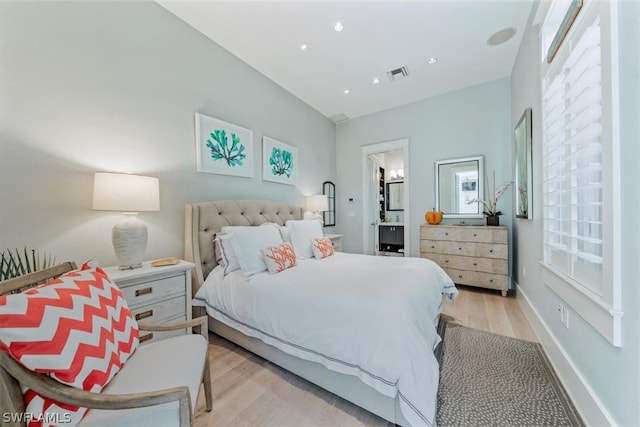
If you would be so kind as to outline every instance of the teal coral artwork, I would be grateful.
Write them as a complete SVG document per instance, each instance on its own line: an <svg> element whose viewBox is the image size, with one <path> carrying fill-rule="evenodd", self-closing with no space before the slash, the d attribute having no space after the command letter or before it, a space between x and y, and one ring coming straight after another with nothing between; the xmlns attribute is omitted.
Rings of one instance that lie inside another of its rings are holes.
<svg viewBox="0 0 640 427"><path fill-rule="evenodd" d="M288 178L290 177L293 169L293 162L292 153L288 151L278 148L274 147L272 150L271 155L269 159L269 163L271 167L271 171L273 175L277 176L284 175Z"/></svg>
<svg viewBox="0 0 640 427"><path fill-rule="evenodd" d="M293 185L296 185L296 180L298 165L298 159L297 148L265 136L263 138L263 180Z"/></svg>
<svg viewBox="0 0 640 427"><path fill-rule="evenodd" d="M195 113L196 131L196 141L197 171L202 172L247 177L253 177L253 134L251 130L201 114Z"/></svg>
<svg viewBox="0 0 640 427"><path fill-rule="evenodd" d="M211 158L215 161L225 160L229 167L242 166L243 161L246 157L244 145L240 143L240 138L235 133L231 133L231 146L229 146L226 130L218 129L210 134L211 138L207 140L206 146L210 149Z"/></svg>

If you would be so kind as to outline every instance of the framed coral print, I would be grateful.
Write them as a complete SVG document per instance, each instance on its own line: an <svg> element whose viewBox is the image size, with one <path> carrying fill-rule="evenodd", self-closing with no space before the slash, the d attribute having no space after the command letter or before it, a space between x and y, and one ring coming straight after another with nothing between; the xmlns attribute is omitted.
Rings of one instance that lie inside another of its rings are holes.
<svg viewBox="0 0 640 427"><path fill-rule="evenodd" d="M527 107L515 128L514 136L515 140L515 175L516 197L516 218L532 219L532 205L533 203L532 190L532 109Z"/></svg>
<svg viewBox="0 0 640 427"><path fill-rule="evenodd" d="M298 160L297 148L265 136L263 136L263 180L286 184L295 185L297 176Z"/></svg>
<svg viewBox="0 0 640 427"><path fill-rule="evenodd" d="M253 177L253 134L251 130L214 118L201 114L195 113L197 171L201 172L246 177Z"/></svg>

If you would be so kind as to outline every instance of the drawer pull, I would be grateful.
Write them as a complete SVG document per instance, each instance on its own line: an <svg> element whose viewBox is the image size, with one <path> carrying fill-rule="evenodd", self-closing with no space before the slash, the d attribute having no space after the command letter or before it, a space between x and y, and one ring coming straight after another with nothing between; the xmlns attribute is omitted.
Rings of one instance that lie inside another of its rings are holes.
<svg viewBox="0 0 640 427"><path fill-rule="evenodd" d="M473 236L476 237L477 237L477 233L474 233Z"/></svg>
<svg viewBox="0 0 640 427"><path fill-rule="evenodd" d="M139 320L154 316L153 315L153 309L142 312L135 315L135 319L138 320Z"/></svg>
<svg viewBox="0 0 640 427"><path fill-rule="evenodd" d="M492 253L495 251L492 249L490 249L489 252Z"/></svg>
<svg viewBox="0 0 640 427"><path fill-rule="evenodd" d="M461 246L460 248L459 246L459 250L462 250Z"/></svg>
<svg viewBox="0 0 640 427"><path fill-rule="evenodd" d="M436 246L432 245L431 248L434 249L435 247Z"/></svg>
<svg viewBox="0 0 640 427"><path fill-rule="evenodd" d="M448 236L448 232L445 232L445 236Z"/></svg>
<svg viewBox="0 0 640 427"><path fill-rule="evenodd" d="M450 260L445 260L445 263L448 263L449 261Z"/></svg>
<svg viewBox="0 0 640 427"><path fill-rule="evenodd" d="M494 279L489 279L489 282L492 283L494 282Z"/></svg>
<svg viewBox="0 0 640 427"><path fill-rule="evenodd" d="M135 291L135 295L136 297L144 295L150 294L154 291L153 290L150 286L149 288L140 289Z"/></svg>
<svg viewBox="0 0 640 427"><path fill-rule="evenodd" d="M139 343L143 343L145 342L153 339L153 333L149 333L149 334L144 335L139 338Z"/></svg>
<svg viewBox="0 0 640 427"><path fill-rule="evenodd" d="M459 279L460 278L464 277L462 275L458 275Z"/></svg>
<svg viewBox="0 0 640 427"><path fill-rule="evenodd" d="M477 266L477 263L475 262L472 264L475 266Z"/></svg>

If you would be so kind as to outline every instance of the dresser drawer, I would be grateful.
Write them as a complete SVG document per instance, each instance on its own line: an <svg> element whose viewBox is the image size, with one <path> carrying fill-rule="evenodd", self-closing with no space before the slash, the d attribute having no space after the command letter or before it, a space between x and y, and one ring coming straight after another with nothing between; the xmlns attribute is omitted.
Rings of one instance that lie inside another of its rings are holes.
<svg viewBox="0 0 640 427"><path fill-rule="evenodd" d="M185 274L176 276L169 277L128 286L122 288L122 293L130 307L136 307L142 304L146 304L155 301L165 299L172 295L185 295Z"/></svg>
<svg viewBox="0 0 640 427"><path fill-rule="evenodd" d="M491 289L507 290L509 285L507 275L494 274L488 273L468 271L455 269L445 268L445 272L450 276L454 283L468 285L478 286Z"/></svg>
<svg viewBox="0 0 640 427"><path fill-rule="evenodd" d="M440 226L423 226L421 229L421 239L434 240L442 240L466 242L493 243L507 243L507 229L502 227L498 228L491 227L471 226L454 227Z"/></svg>
<svg viewBox="0 0 640 427"><path fill-rule="evenodd" d="M181 296L158 302L153 303L146 305L138 306L131 310L136 320L147 323L164 323L171 319L184 315L186 304L186 297L183 295Z"/></svg>
<svg viewBox="0 0 640 427"><path fill-rule="evenodd" d="M489 273L508 274L508 263L506 259L485 258L438 254L434 253L425 253L421 255L434 261L443 268L447 268L471 271L485 272Z"/></svg>
<svg viewBox="0 0 640 427"><path fill-rule="evenodd" d="M420 243L420 248L421 254L427 254L432 253L441 254L458 255L470 257L481 257L503 259L507 259L508 255L508 246L504 244L477 243L448 241L440 240L427 240L423 239Z"/></svg>

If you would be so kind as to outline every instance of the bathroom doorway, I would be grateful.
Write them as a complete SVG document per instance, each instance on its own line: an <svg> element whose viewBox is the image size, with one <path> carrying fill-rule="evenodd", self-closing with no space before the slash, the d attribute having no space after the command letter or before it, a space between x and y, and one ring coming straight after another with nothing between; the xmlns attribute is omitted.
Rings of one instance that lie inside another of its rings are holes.
<svg viewBox="0 0 640 427"><path fill-rule="evenodd" d="M362 151L363 237L363 253L373 255L410 256L410 238L411 234L409 186L409 139L402 139L362 147Z"/></svg>

